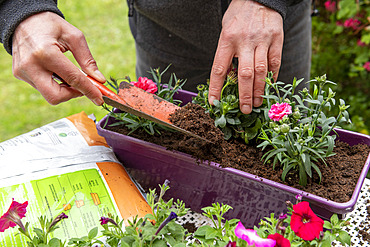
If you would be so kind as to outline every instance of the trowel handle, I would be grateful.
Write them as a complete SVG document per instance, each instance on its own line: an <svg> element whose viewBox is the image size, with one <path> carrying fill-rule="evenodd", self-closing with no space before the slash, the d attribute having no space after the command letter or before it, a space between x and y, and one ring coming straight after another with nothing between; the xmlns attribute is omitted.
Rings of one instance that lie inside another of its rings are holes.
<svg viewBox="0 0 370 247"><path fill-rule="evenodd" d="M108 97L116 101L121 102L122 102L122 98L121 98L115 93L104 85L93 78L91 76L87 75L86 76L92 83L94 85L98 88L103 95ZM125 103L124 101L123 103Z"/></svg>

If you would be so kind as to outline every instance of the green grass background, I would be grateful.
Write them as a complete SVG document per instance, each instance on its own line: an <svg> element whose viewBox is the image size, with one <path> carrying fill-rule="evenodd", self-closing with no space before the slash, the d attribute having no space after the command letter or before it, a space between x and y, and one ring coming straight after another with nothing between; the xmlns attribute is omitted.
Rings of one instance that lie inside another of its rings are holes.
<svg viewBox="0 0 370 247"><path fill-rule="evenodd" d="M64 14L66 20L78 28L84 33L92 53L98 64L100 70L108 79L111 75L116 78L121 78L128 75L133 79L135 78L135 50L134 41L129 29L128 22L128 12L126 1L118 0L100 0L93 3L87 0L80 0L78 1L59 1L58 5ZM1 104L0 111L0 142L27 132L51 122L79 112L84 111L88 114L94 113L99 121L107 112L100 107L96 106L86 98L79 98L54 106L48 104L37 90L36 90L27 83L16 79L12 73L12 58L4 49L1 44L0 51L0 100ZM73 57L69 53L65 54L73 61Z"/></svg>

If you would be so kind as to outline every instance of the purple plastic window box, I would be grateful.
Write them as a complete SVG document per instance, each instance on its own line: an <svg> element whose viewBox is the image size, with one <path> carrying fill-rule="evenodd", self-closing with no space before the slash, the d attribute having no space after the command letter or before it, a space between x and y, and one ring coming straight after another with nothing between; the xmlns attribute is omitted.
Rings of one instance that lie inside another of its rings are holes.
<svg viewBox="0 0 370 247"><path fill-rule="evenodd" d="M303 191L292 187L263 178L232 168L221 168L217 163L209 163L198 164L194 158L187 154L168 150L164 147L104 129L104 125L107 121L107 115L97 125L98 133L106 139L107 143L111 146L117 157L124 165L132 176L145 188L158 188L158 185L163 184L166 179L170 180L170 189L166 193L166 198L173 198L183 200L186 206L197 212L201 212L201 208L208 206L216 202L227 204L234 208L225 215L227 219L236 218L240 219L247 228L257 224L264 217L269 216L272 212L279 214L286 211L285 201L289 200L295 202L295 196L300 193L305 200L310 202L310 206L316 214L325 219L329 219L334 212L341 217L353 210L370 165L370 153L365 163L351 199L344 203L335 202ZM368 136L349 131L338 129L339 139L351 145L362 143L370 146L370 137ZM196 94L186 91L182 91L174 97L182 100L184 104L191 101ZM113 123L114 119L108 118L108 124Z"/></svg>

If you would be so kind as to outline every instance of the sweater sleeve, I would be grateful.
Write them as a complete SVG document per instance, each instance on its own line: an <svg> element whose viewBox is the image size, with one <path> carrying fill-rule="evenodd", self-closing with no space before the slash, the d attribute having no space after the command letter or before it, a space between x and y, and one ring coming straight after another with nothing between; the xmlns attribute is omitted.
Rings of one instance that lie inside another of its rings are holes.
<svg viewBox="0 0 370 247"><path fill-rule="evenodd" d="M12 36L17 26L24 20L30 16L38 13L48 11L53 12L63 17L62 13L57 7L57 0L0 0L0 42L3 43L5 50L10 54L12 54Z"/></svg>
<svg viewBox="0 0 370 247"><path fill-rule="evenodd" d="M280 13L284 20L285 20L288 7L298 3L302 1L303 0L252 0L266 6Z"/></svg>

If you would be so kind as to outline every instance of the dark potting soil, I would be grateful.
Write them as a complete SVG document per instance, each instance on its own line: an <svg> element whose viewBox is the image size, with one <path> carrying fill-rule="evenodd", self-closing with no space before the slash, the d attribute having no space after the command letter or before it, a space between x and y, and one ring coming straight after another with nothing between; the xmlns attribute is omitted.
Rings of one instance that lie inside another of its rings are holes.
<svg viewBox="0 0 370 247"><path fill-rule="evenodd" d="M346 202L350 200L360 174L370 151L370 147L362 144L351 146L343 142L337 141L334 151L336 155L327 159L327 165L322 163L317 164L322 172L322 179L321 184L318 176L315 172L312 179L309 179L307 187L303 187L298 184L298 174L290 172L287 177L285 182L281 180L282 169L277 165L273 171L271 164L263 164L261 157L265 153L252 144L247 145L243 142L236 140L228 141L224 140L222 131L214 126L214 122L204 110L201 106L190 103L171 115L171 122L176 125L182 128L190 131L213 142L209 143L178 133L166 131L162 131L160 135L149 135L144 131L138 130L130 135L136 138L163 146L171 150L175 150L189 154L196 158L199 162L206 161L211 161L219 164L223 167L232 167L263 178L268 178L271 180L291 186L336 202ZM115 126L106 128L119 133L127 134L128 130L121 127Z"/></svg>

